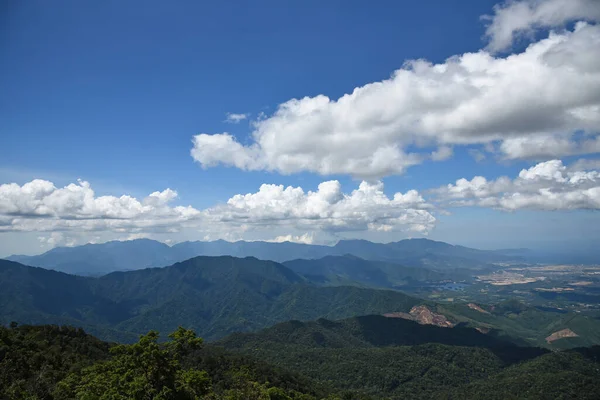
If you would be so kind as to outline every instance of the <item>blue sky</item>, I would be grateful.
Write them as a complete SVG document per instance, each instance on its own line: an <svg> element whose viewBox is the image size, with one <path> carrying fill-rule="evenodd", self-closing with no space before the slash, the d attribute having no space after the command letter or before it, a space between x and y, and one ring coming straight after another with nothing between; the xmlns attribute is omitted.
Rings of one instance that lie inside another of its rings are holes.
<svg viewBox="0 0 600 400"><path fill-rule="evenodd" d="M516 178L520 171L552 159L561 160L565 175L578 160L596 160L597 152L589 150L598 133L597 118L583 117L558 131L540 132L537 128L522 134L565 138L577 150L554 150L547 154L508 156L500 151L504 134L515 136L513 127L496 129L491 138L468 140L455 131L451 140L432 138L423 146L414 135L434 137L428 130L397 138L403 150L424 156L440 147L452 147L453 155L443 161L422 160L400 171L357 176L356 170L340 168L331 172L299 166L281 168L281 161L299 150L261 150L254 167L239 167L218 155L207 161L206 155L191 158L192 138L197 134L218 135L227 132L243 146L262 145L253 135L256 119L271 121L279 106L291 99L326 95L333 101L359 87L387 79L408 60L422 59L442 64L450 57L483 50L500 60L526 51L526 47L546 39L551 29L576 36L575 21L586 20L593 40L597 24L586 0L580 0L582 18L576 13L558 22L544 19L542 11L532 9L528 20L515 24L516 15L494 11L495 1L474 0L457 2L431 1L415 2L380 1L375 5L362 1L300 2L260 1L251 3L231 2L118 2L36 1L4 3L0 8L0 134L0 184L17 183L17 194L5 195L4 227L0 232L0 254L37 253L53 246L144 236L171 241L225 238L270 240L268 224L246 203L244 221L254 221L231 237L228 225L207 234L207 221L179 224L182 218L147 229L134 222L131 228L75 226L63 221L112 219L112 214L93 214L89 207L71 213L64 204L49 211L37 203L30 212L17 205L29 201L22 186L36 178L51 182L57 190L80 179L90 183L96 197L128 195L140 201L153 192L170 188L178 193L168 207L190 206L202 213L224 203L235 194L257 193L262 183L299 187L314 192L322 181L338 180L343 193L349 194L364 180L383 183L385 195L416 189L432 207L418 206L418 210L430 210L436 221L426 228L404 229L399 222L383 223L381 217L344 223L346 230L301 223L273 228L278 237L308 235L316 242L330 242L343 237L361 237L385 241L423 235L450 242L485 247L541 246L554 242L589 243L598 239L596 197L577 204L510 206L494 207L449 205L448 193L435 199L427 191L479 175L490 181L501 176ZM489 30L494 21L526 35L515 35L507 47L502 36ZM305 132L287 124L291 131L277 131L278 142ZM20 223L34 214L45 221L58 220L57 224ZM248 116L236 124L226 122L228 112ZM214 155L223 151L203 141L202 147ZM371 136L367 115L359 133ZM597 110L599 99L589 99L587 112ZM591 83L598 83L597 68L590 72ZM475 160L473 150L487 154L484 160ZM431 113L426 104L416 119ZM581 189L595 189L595 181ZM311 132L306 132L306 141L311 142ZM481 20L483 14L497 18ZM260 161L274 156L278 161ZM398 106L397 115L407 112ZM561 193L565 188L551 187Z"/></svg>

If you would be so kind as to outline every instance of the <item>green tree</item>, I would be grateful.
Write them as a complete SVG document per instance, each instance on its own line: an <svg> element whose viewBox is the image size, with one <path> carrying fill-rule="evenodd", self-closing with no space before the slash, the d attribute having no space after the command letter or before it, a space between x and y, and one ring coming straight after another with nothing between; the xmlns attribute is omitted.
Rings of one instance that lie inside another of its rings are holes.
<svg viewBox="0 0 600 400"><path fill-rule="evenodd" d="M169 336L172 340L165 344L158 344L159 334L154 330L141 337L138 343L131 345L119 345L111 348L112 358L108 361L96 364L68 377L57 385L54 395L55 399L107 400L130 399L146 400L197 399L210 391L210 380L205 372L192 369L183 369L180 362L183 357L202 346L202 339L197 337L193 331L180 327Z"/></svg>

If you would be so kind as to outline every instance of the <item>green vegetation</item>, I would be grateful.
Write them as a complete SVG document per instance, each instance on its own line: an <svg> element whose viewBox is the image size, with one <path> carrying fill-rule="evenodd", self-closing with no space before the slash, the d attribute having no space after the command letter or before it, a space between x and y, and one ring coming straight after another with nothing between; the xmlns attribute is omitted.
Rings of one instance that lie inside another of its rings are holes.
<svg viewBox="0 0 600 400"><path fill-rule="evenodd" d="M17 399L21 398L40 399L52 398L51 393L56 383L70 374L94 363L108 358L109 345L85 333L82 329L64 326L17 326L14 322L11 328L0 327L0 399Z"/></svg>
<svg viewBox="0 0 600 400"><path fill-rule="evenodd" d="M552 353L538 348L518 348L482 335L478 340L476 331L465 328L442 328L418 325L413 322L372 316L333 322L325 320L306 323L291 321L254 334L236 334L218 343L226 347L207 345L190 330L179 328L169 336L170 340L161 343L157 332L151 331L134 344L121 345L102 342L77 328L53 326L22 326L0 327L0 399L212 399L216 400L271 399L453 399L594 399L600 389L600 346ZM459 345L461 341L472 341L469 346ZM450 335L443 339L444 331Z"/></svg>
<svg viewBox="0 0 600 400"><path fill-rule="evenodd" d="M101 339L125 343L135 342L139 335L149 331L170 332L182 325L194 330L206 340L217 340L231 333L255 331L282 322L292 320L308 321L323 318L334 320L361 315L407 312L417 305L424 305L455 323L490 330L489 334L523 345L541 346L559 349L600 344L600 320L575 313L558 313L542 310L513 301L491 306L482 305L484 312L471 309L465 304L439 304L409 296L395 290L379 290L354 286L323 286L312 284L282 264L250 258L225 257L198 257L169 267L112 273L99 278L81 277L0 260L0 323L5 325L12 321L28 324L63 324L81 327ZM356 266L351 275L360 275L365 262L351 257L330 257L343 265L332 264L325 274L343 268L347 261ZM544 340L553 333L568 328L579 334L577 338L561 339L549 344ZM366 268L376 268L391 280L393 265L381 262L367 262ZM310 262L304 268L311 270L317 267ZM399 266L398 277L407 272Z"/></svg>
<svg viewBox="0 0 600 400"><path fill-rule="evenodd" d="M158 333L154 331L142 336L137 343L130 345L110 345L84 333L81 329L53 326L14 326L9 328L0 327L0 399L240 399L307 399L323 398L329 395L308 380L241 356L229 354L214 348L205 348L201 340L190 330L179 328L169 336L171 340L162 344L158 342Z"/></svg>
<svg viewBox="0 0 600 400"><path fill-rule="evenodd" d="M431 325L422 325L415 322L399 318L391 318L375 315L370 315L335 321L324 319L309 322L291 321L279 324L256 333L235 333L216 343L230 349L239 349L246 348L255 349L276 344L288 344L293 343L297 345L319 348L360 348L411 345L434 343L463 346L497 347L512 346L511 344L481 333L474 329L461 327L451 328L443 328Z"/></svg>
<svg viewBox="0 0 600 400"><path fill-rule="evenodd" d="M497 400L526 398L531 399L597 399L600 392L600 347L594 347L547 354L522 364L514 365L495 375L490 379L473 382L467 385L453 389L448 393L435 397L441 399L488 399Z"/></svg>
<svg viewBox="0 0 600 400"><path fill-rule="evenodd" d="M131 343L139 334L154 330L169 332L181 325L191 328L209 341L233 332L257 330L290 319L310 320L322 317L336 319L359 315L409 310L421 301L395 291L384 291L351 287L317 287L306 283L304 279L281 264L249 258L241 259L230 257L198 257L169 267L114 273L98 278L85 278L0 260L0 323L7 324L11 321L32 324L48 323L80 326L104 339Z"/></svg>
<svg viewBox="0 0 600 400"><path fill-rule="evenodd" d="M488 313L484 313L470 308L464 304L445 304L436 306L436 311L442 313L451 319L467 326L489 328L491 335L495 335L518 344L533 346L541 346L553 349L562 349L596 345L600 344L600 320L591 316L575 313L559 313L544 311L527 305L518 301L511 299L494 306L483 306ZM553 333L568 328L577 333L580 337L561 339L548 344L545 339Z"/></svg>
<svg viewBox="0 0 600 400"><path fill-rule="evenodd" d="M329 256L314 260L298 260L288 261L283 264L312 283L325 286L334 286L351 285L367 287L395 288L416 282L433 281L439 281L443 279L448 279L448 275L419 267L407 267L394 263L378 261L369 261L350 255L343 256Z"/></svg>
<svg viewBox="0 0 600 400"><path fill-rule="evenodd" d="M235 334L218 342L227 349L241 352L298 372L333 388L348 390L361 390L373 396L391 396L399 398L429 398L439 391L468 384L474 381L491 377L510 365L531 359L548 352L542 349L517 347L469 328L445 328L423 325L407 320L377 316L367 316L338 321L320 320L306 323L291 321L251 334Z"/></svg>

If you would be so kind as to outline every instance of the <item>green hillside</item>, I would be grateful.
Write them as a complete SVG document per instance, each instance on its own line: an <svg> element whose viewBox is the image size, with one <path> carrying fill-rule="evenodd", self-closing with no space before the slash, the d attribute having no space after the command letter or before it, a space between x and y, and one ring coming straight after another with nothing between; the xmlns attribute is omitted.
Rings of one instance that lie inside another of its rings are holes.
<svg viewBox="0 0 600 400"><path fill-rule="evenodd" d="M135 337L126 333L138 334L154 329L164 332L172 331L181 325L194 329L206 339L216 339L232 332L256 330L290 319L310 320L322 317L336 319L359 315L409 310L421 301L395 291L382 291L352 287L319 287L308 284L304 279L280 264L253 258L213 257L198 257L169 267L114 273L98 278L85 278L0 260L0 322L6 324L12 321L33 324L57 323L82 326L107 339L129 342Z"/></svg>
<svg viewBox="0 0 600 400"><path fill-rule="evenodd" d="M157 332L150 332L133 345L116 345L103 342L75 327L36 326L0 327L0 398L5 399L144 399L148 398L172 400L204 398L209 399L300 399L307 400L326 397L330 393L308 379L245 356L225 352L220 349L203 345L201 339L195 337L194 332L178 329L166 344L157 344Z"/></svg>
<svg viewBox="0 0 600 400"><path fill-rule="evenodd" d="M498 399L511 398L543 399L550 398L594 398L600 386L597 382L600 377L599 347L554 354L540 348L515 346L468 328L445 328L419 325L414 322L378 316L367 316L338 321L321 320L310 322L291 321L251 334L236 334L217 342L227 349L238 351L305 375L322 384L341 390L359 390L377 398L418 399L459 399L484 398L488 395Z"/></svg>
<svg viewBox="0 0 600 400"><path fill-rule="evenodd" d="M561 349L596 345L600 344L600 320L591 316L584 315L577 313L557 313L540 310L526 305L515 300L510 300L503 303L491 306L483 305L484 312L477 311L464 304L446 304L442 306L437 306L437 310L453 320L468 326L492 329L491 334L508 335L512 340L523 344L547 347L553 349ZM569 329L576 333L579 337L559 339L550 343L545 340L548 336L564 329Z"/></svg>
<svg viewBox="0 0 600 400"><path fill-rule="evenodd" d="M481 333L475 329L462 327L450 328L444 328L431 325L422 325L415 322L399 318L392 318L376 315L367 315L336 321L321 319L309 322L293 321L282 323L255 333L236 333L216 343L231 349L254 349L275 344L291 344L311 347L332 348L339 348L378 347L435 343L464 346L495 347L509 346L509 343Z"/></svg>
<svg viewBox="0 0 600 400"><path fill-rule="evenodd" d="M207 340L216 340L231 333L255 331L282 322L292 320L307 321L323 318L335 320L362 315L396 313L404 317L414 306L427 306L426 311L442 315L452 323L483 330L489 335L525 345L541 346L559 349L600 344L600 320L575 313L555 313L526 306L520 303L508 302L475 310L464 304L439 304L409 296L395 290L380 290L355 286L318 286L281 264L250 258L224 257L198 257L167 267L113 273L97 278L76 276L0 260L0 323L7 324L12 321L29 324L65 324L81 327L103 339L121 342L135 342L137 335L154 329L167 333L181 325L193 329ZM549 342L546 337L567 328L578 335ZM432 323L425 317L421 322Z"/></svg>
<svg viewBox="0 0 600 400"><path fill-rule="evenodd" d="M395 288L416 282L425 282L440 281L449 277L449 275L419 267L408 267L388 262L366 260L350 255L330 256L314 260L295 260L284 262L284 265L305 278L312 283L330 286L355 285L368 287Z"/></svg>
<svg viewBox="0 0 600 400"><path fill-rule="evenodd" d="M467 385L452 389L448 392L439 393L432 397L438 399L490 399L494 400L515 399L597 399L600 392L600 347L596 346L592 348L571 350L566 352L558 352L544 355L527 362L509 367L489 379L473 382Z"/></svg>
<svg viewBox="0 0 600 400"><path fill-rule="evenodd" d="M287 322L254 334L236 334L217 343L233 351L214 345L207 345L190 330L179 328L171 334L167 342L160 342L158 333L154 331L140 337L136 344L120 345L103 342L77 328L65 326L20 326L0 327L0 399L158 399L171 400L190 399L239 400L387 399L595 399L600 388L600 346L552 353L542 349L515 347L482 335L477 339L477 332L462 327L444 337L443 333L453 329L418 325L413 322L374 316L339 321ZM447 344L425 343L443 339ZM468 347L452 343L470 342Z"/></svg>

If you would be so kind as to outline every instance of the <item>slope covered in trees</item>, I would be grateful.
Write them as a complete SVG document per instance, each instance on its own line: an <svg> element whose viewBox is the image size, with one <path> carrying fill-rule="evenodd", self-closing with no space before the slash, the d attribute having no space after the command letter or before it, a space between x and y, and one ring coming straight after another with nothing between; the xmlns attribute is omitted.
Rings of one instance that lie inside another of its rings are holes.
<svg viewBox="0 0 600 400"><path fill-rule="evenodd" d="M395 290L379 290L354 286L319 286L311 283L282 264L250 258L225 257L198 257L167 267L113 273L97 278L76 276L0 260L0 324L7 324L11 321L29 324L65 324L81 327L102 339L123 342L134 342L139 334L155 329L164 332L172 331L182 324L195 330L207 340L214 340L235 332L255 331L288 320L307 321L322 318L333 320L361 315L394 313L403 317L416 306L438 314L453 324L477 328L515 343L560 349L600 344L600 320L575 313L552 313L513 302L508 302L475 310L464 304L439 304L409 296ZM563 328L572 330L579 336L548 342L544 339Z"/></svg>
<svg viewBox="0 0 600 400"><path fill-rule="evenodd" d="M77 328L53 326L24 326L0 327L0 398L13 399L244 399L284 400L289 399L499 399L516 398L539 399L595 399L600 388L600 347L554 352L533 348L519 348L485 338L476 347L423 342L436 339L436 334L429 333L422 339L424 330L448 331L447 328L425 327L410 322L386 321L376 316L335 322L322 320L310 323L292 322L276 326L256 334L236 335L219 343L236 349L230 352L214 345L207 345L190 330L179 328L169 335L169 341L161 342L156 330L141 336L136 344L122 345L103 342ZM453 340L460 344L461 337L455 336ZM399 340L395 336L407 330ZM407 342L423 344L407 346Z"/></svg>
<svg viewBox="0 0 600 400"><path fill-rule="evenodd" d="M162 344L158 342L158 333L154 331L142 336L137 343L130 345L118 345L102 342L79 329L63 326L19 326L10 328L0 327L0 399L195 399L199 398L222 399L307 399L324 398L330 393L307 379L240 355L230 354L216 348L206 347L193 331L179 328L170 335L170 340Z"/></svg>
<svg viewBox="0 0 600 400"><path fill-rule="evenodd" d="M304 279L281 264L249 258L242 259L230 257L198 257L169 267L114 273L98 278L85 278L0 260L0 323L7 324L11 321L33 324L46 323L69 324L83 327L105 339L123 341L135 340L135 335L154 329L164 332L172 331L182 324L195 330L206 339L216 339L232 332L256 330L290 319L309 320L322 317L336 319L359 315L409 310L421 300L393 291L384 291L351 287L318 287L307 283Z"/></svg>
<svg viewBox="0 0 600 400"><path fill-rule="evenodd" d="M369 261L348 254L343 256L329 256L313 260L306 260L302 259L283 262L284 265L305 278L312 283L325 286L360 285L358 286L385 288L397 288L401 286L418 282L425 282L440 281L444 279L448 279L450 275L420 267L407 267L394 263L379 261ZM461 274L452 273L453 278Z"/></svg>
<svg viewBox="0 0 600 400"><path fill-rule="evenodd" d="M376 316L368 316L339 321L322 320L306 323L292 321L252 334L235 334L219 342L225 348L247 354L306 375L318 382L342 390L360 390L377 398L444 399L526 398L531 399L556 398L594 398L600 388L598 381L600 377L599 347L555 353L539 348L514 346L467 328L445 328L418 325L414 322Z"/></svg>

